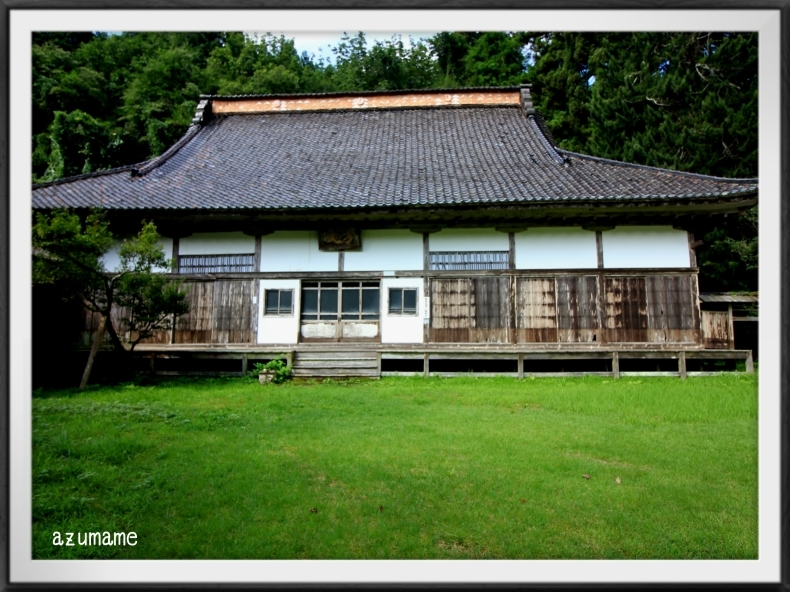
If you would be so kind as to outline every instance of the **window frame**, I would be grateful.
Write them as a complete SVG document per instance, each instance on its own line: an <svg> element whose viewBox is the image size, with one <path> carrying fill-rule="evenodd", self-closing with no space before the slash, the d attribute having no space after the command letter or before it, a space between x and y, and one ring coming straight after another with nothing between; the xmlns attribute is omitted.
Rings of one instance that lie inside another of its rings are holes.
<svg viewBox="0 0 790 592"><path fill-rule="evenodd" d="M510 251L488 250L486 251L429 251L429 271L463 271L486 270L510 270Z"/></svg>
<svg viewBox="0 0 790 592"><path fill-rule="evenodd" d="M193 275L220 273L251 273L255 271L255 253L239 253L237 254L195 254L179 255L178 260L178 274ZM201 264L202 262L211 263L213 264Z"/></svg>
<svg viewBox="0 0 790 592"><path fill-rule="evenodd" d="M408 317L415 317L419 316L419 288L411 286L407 286L403 287L388 287L387 316ZM413 291L415 294L415 305L414 312L404 312L405 308L405 291ZM393 312L392 307L392 292L397 290L401 292L401 303L400 312Z"/></svg>
<svg viewBox="0 0 790 592"><path fill-rule="evenodd" d="M302 296L300 306L300 322L310 323L319 322L381 322L381 286L379 281L361 280L310 280L302 283L301 290ZM337 306L336 315L332 318L321 318L330 316L332 313L321 311L323 291L336 291ZM353 313L343 311L343 292L354 292L358 294L356 318L346 318ZM364 313L364 302L363 293L377 291L377 313ZM304 305L307 300L305 296L305 291L316 291L316 312L305 312ZM314 317L316 318L305 318L305 316Z"/></svg>
<svg viewBox="0 0 790 592"><path fill-rule="evenodd" d="M262 305L263 311L263 316L268 317L294 317L294 288L265 288ZM267 303L269 292L278 292L278 303L277 312L268 312ZM282 305L282 292L290 292L291 298L290 308L287 312L283 312Z"/></svg>

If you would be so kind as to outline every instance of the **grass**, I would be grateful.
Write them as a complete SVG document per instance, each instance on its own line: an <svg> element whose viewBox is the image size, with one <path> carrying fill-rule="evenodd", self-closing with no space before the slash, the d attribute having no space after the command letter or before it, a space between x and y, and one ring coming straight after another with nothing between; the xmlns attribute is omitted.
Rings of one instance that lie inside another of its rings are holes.
<svg viewBox="0 0 790 592"><path fill-rule="evenodd" d="M695 558L757 558L757 376L734 373L681 380L669 378L600 378L516 380L508 378L388 378L373 382L326 382L262 386L247 379L215 379L95 388L85 391L38 391L33 400L33 558L464 558ZM53 546L54 532L137 532L137 546Z"/></svg>

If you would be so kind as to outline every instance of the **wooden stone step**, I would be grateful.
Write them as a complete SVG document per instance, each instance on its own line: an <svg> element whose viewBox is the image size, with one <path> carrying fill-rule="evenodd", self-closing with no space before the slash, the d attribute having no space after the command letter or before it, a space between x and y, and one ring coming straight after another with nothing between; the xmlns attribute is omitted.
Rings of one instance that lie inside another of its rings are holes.
<svg viewBox="0 0 790 592"><path fill-rule="evenodd" d="M326 360L299 360L294 364L294 368L376 368L378 367L377 360L363 359Z"/></svg>

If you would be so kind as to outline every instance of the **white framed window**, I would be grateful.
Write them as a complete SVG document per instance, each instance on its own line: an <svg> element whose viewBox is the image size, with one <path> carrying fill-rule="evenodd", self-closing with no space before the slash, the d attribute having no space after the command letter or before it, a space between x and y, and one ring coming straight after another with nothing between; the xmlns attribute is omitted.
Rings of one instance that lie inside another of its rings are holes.
<svg viewBox="0 0 790 592"><path fill-rule="evenodd" d="M293 289L266 289L264 299L264 316L293 316Z"/></svg>
<svg viewBox="0 0 790 592"><path fill-rule="evenodd" d="M417 294L418 290L415 288L389 288L389 301L388 314L391 316L416 316L418 311L417 300Z"/></svg>
<svg viewBox="0 0 790 592"><path fill-rule="evenodd" d="M373 282L363 281L318 281L318 282L302 282L301 317L302 321L350 321L354 320L371 321L379 319L380 297L380 285L378 281Z"/></svg>

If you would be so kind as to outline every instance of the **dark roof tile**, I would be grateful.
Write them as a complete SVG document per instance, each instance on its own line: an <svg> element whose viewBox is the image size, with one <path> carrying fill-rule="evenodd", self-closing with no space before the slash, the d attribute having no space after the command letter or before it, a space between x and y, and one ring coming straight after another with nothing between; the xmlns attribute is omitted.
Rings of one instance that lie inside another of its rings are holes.
<svg viewBox="0 0 790 592"><path fill-rule="evenodd" d="M33 186L33 208L96 207L119 209L289 209L366 208L392 206L517 203L538 201L555 202L590 200L640 200L671 197L680 199L737 195L757 192L757 179L723 179L618 162L559 150L539 115L526 116L518 106L437 108L256 114L219 116L203 125L191 126L183 138L159 157L141 164Z"/></svg>

